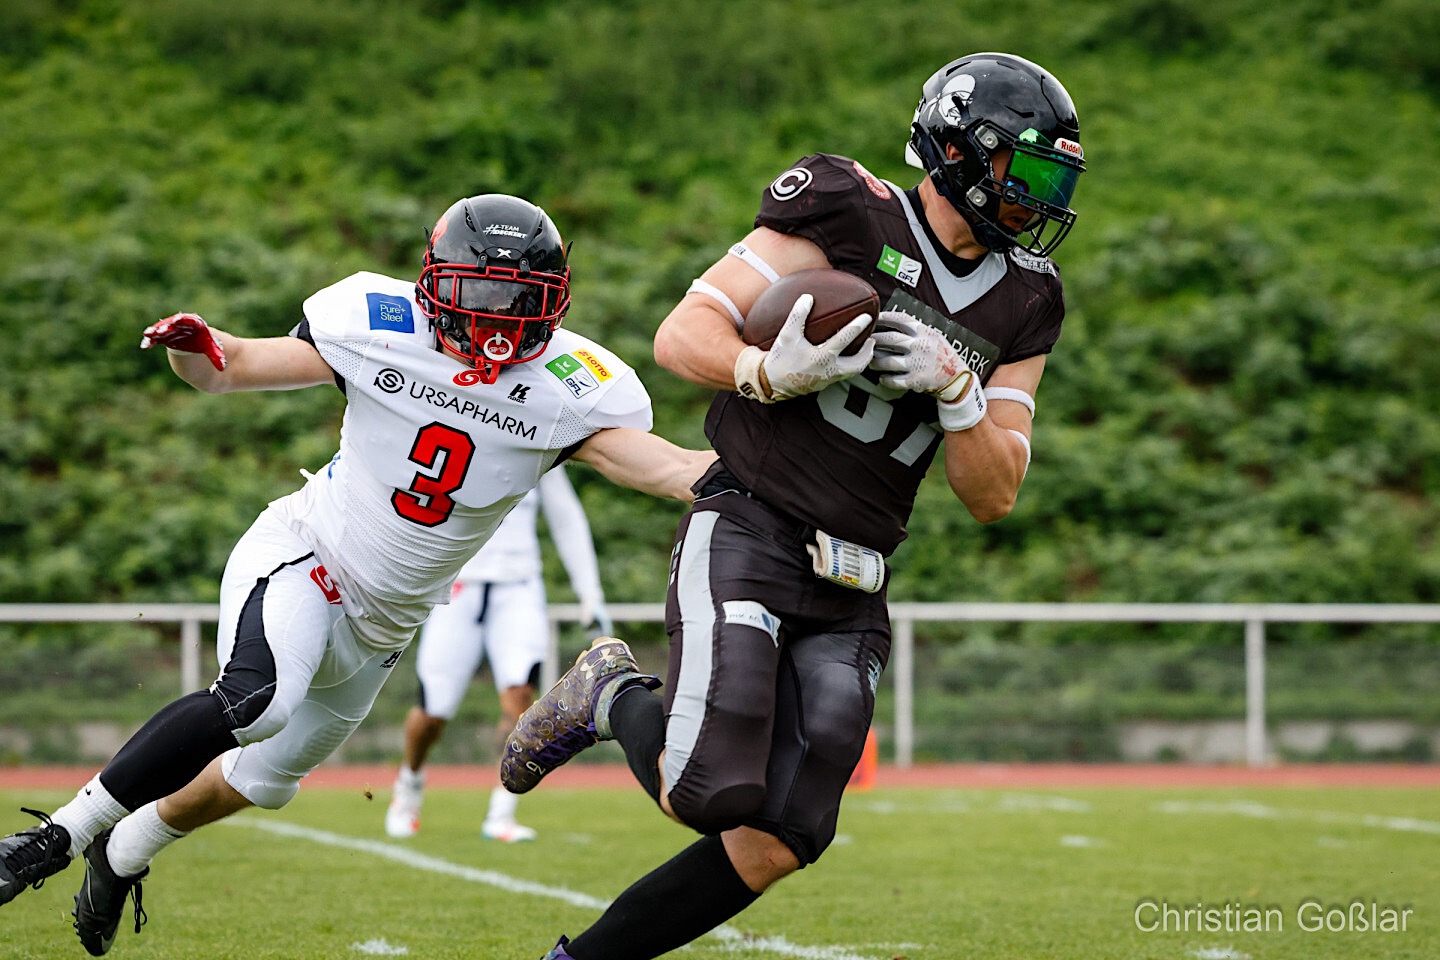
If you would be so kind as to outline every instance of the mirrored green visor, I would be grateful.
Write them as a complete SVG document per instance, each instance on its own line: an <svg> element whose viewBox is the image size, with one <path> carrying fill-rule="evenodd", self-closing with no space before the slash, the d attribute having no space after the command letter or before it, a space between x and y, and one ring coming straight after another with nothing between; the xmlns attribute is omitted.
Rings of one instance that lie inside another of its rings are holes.
<svg viewBox="0 0 1440 960"><path fill-rule="evenodd" d="M1068 209L1083 167L1083 160L1069 152L1027 141L1022 135L1021 141L1014 143L1014 152L1005 178L1007 186L1014 186L1034 199L1051 206ZM1025 131L1033 137L1034 131ZM1073 149L1078 152L1078 144Z"/></svg>

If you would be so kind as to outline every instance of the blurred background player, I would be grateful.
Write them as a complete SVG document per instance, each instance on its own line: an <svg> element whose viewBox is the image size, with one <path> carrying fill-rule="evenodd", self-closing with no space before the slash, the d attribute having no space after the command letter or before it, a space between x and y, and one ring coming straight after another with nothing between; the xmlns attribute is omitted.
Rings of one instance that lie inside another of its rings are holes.
<svg viewBox="0 0 1440 960"><path fill-rule="evenodd" d="M524 710L533 702L549 635L538 521L541 512L581 607L581 621L592 638L614 632L605 606L591 530L582 505L562 466L552 469L508 515L483 549L462 568L448 604L437 605L421 630L416 663L421 700L406 716L404 758L395 783L385 823L388 836L405 839L418 833L425 780L423 764L453 718L482 660L488 660L498 694L501 715L497 725L497 745L503 742ZM481 835L504 843L534 840L535 830L516 822L517 797L495 782Z"/></svg>

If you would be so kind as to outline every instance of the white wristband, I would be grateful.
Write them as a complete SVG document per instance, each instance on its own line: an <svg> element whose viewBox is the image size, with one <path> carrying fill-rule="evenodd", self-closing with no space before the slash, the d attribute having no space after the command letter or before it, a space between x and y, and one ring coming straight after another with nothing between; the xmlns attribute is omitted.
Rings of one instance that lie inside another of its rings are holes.
<svg viewBox="0 0 1440 960"><path fill-rule="evenodd" d="M751 345L744 348L737 357L734 369L734 375L736 390L741 396L763 403L773 403L778 399L765 391L761 376L762 367L767 352L757 346Z"/></svg>
<svg viewBox="0 0 1440 960"><path fill-rule="evenodd" d="M937 405L940 423L943 429L949 432L964 431L972 428L983 420L986 410L985 395L973 373L968 370L939 393ZM957 386L964 391L959 397L948 401L944 398L947 393L952 393Z"/></svg>

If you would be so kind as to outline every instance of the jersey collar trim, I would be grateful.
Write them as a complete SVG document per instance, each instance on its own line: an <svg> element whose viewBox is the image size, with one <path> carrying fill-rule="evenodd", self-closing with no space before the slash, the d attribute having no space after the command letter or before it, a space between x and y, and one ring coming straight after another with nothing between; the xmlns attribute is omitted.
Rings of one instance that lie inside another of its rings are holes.
<svg viewBox="0 0 1440 960"><path fill-rule="evenodd" d="M904 210L914 238L948 311L953 314L971 305L997 285L1006 274L1007 266L1003 255L993 252L980 259L974 270L963 276L956 275L946 261L946 257L953 259L953 255L939 249L907 192L896 187L895 191Z"/></svg>

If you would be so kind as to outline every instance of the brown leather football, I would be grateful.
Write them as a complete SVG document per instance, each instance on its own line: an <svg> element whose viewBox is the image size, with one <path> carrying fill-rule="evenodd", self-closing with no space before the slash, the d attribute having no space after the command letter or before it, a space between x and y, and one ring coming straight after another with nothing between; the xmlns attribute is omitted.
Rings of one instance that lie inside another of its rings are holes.
<svg viewBox="0 0 1440 960"><path fill-rule="evenodd" d="M859 315L868 313L872 321L870 326L842 352L845 356L857 352L873 328L880 306L878 294L864 279L838 269L817 268L799 271L782 277L761 293L746 316L740 333L745 343L769 349L798 297L806 292L814 296L814 304L806 320L806 338L812 343L822 343Z"/></svg>

